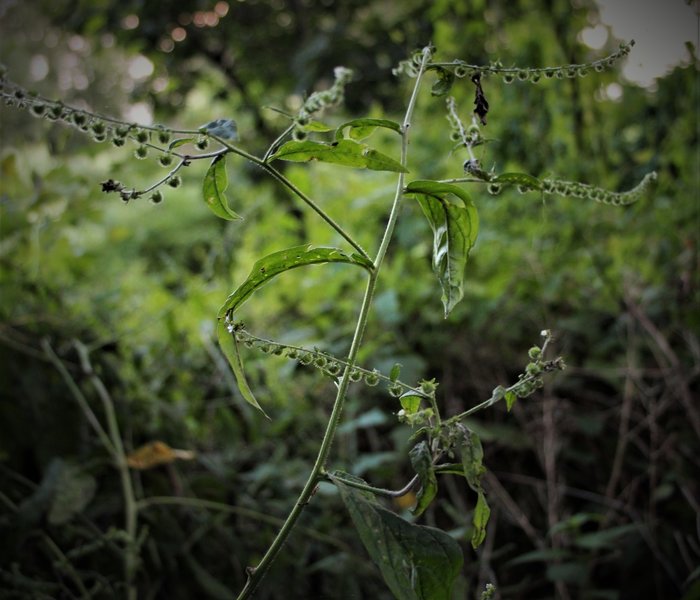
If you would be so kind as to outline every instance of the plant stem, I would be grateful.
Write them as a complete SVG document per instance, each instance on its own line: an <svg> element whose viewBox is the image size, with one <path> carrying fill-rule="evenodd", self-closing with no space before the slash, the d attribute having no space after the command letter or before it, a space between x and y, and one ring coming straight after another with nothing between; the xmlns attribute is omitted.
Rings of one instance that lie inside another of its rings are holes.
<svg viewBox="0 0 700 600"><path fill-rule="evenodd" d="M125 507L125 529L127 536L127 545L125 549L124 566L125 579L128 600L135 600L137 596L137 590L133 583L137 562L136 549L134 545L137 525L137 509L124 449L112 400L102 382L94 373L88 357L87 348L76 340L75 345L79 355L82 369L89 377L103 403L109 431L109 435L105 432L80 389L47 340L43 339L42 346L49 359L57 369L68 386L84 414L96 432L100 441L112 458L120 474L121 484Z"/></svg>
<svg viewBox="0 0 700 600"><path fill-rule="evenodd" d="M250 597L265 575L293 529L302 511L313 495L320 480L324 478L324 469L340 419L350 381L350 373L354 365L361 344L377 282L377 277L388 248L398 216L404 185L404 173L399 173L396 190L388 220L374 263L375 269L370 273L348 356L348 362L341 378L333 407L315 463L304 487L281 529L257 567L249 569L249 577L237 600L244 600ZM423 72L431 52L426 48L423 52L423 58L403 122L402 135L401 163L404 167L407 161L408 139L408 132ZM269 165L260 165L274 176Z"/></svg>
<svg viewBox="0 0 700 600"><path fill-rule="evenodd" d="M127 536L124 561L124 569L128 600L137 600L137 591L134 581L138 560L136 541L138 511L125 451L112 398L101 380L95 373L90 362L87 347L83 344L76 340L74 343L80 359L81 367L90 380L102 402L104 408L109 434L116 453L115 462L119 472L124 504L125 530Z"/></svg>
<svg viewBox="0 0 700 600"><path fill-rule="evenodd" d="M419 480L419 476L415 475L404 487L398 490L391 490L384 488L375 487L365 483L361 483L350 479L343 478L342 474L334 473L333 476L349 487L352 487L360 490L369 492L374 494L392 498L397 498L406 495L410 490ZM330 481L329 477L325 476L323 480Z"/></svg>

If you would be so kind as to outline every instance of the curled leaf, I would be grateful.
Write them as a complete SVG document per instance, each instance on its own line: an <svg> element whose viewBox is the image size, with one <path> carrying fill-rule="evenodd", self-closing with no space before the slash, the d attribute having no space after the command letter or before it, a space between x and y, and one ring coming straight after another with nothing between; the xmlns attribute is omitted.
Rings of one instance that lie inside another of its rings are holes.
<svg viewBox="0 0 700 600"><path fill-rule="evenodd" d="M415 181L408 184L405 194L415 194L434 234L433 247L433 268L442 289L442 300L446 317L463 296L464 275L469 253L476 241L478 230L478 214L470 197L466 191L454 185L429 181Z"/></svg>
<svg viewBox="0 0 700 600"><path fill-rule="evenodd" d="M422 441L412 448L409 455L412 465L419 477L421 487L417 495L417 502L415 507L412 512L416 516L422 514L435 497L438 488L437 479L434 470L434 466L432 462L432 456L428 444L424 441Z"/></svg>
<svg viewBox="0 0 700 600"><path fill-rule="evenodd" d="M225 191L228 185L228 178L226 170L225 154L219 154L212 162L204 178L202 190L203 198L206 204L215 215L226 220L242 220L242 217L230 209L225 195Z"/></svg>
<svg viewBox="0 0 700 600"><path fill-rule="evenodd" d="M232 326L227 323L225 319L219 319L217 326L217 336L219 344L231 367L235 377L239 391L245 400L261 412L265 417L269 418L257 401L251 390L247 381L235 334L232 330Z"/></svg>
<svg viewBox="0 0 700 600"><path fill-rule="evenodd" d="M373 267L371 262L357 254L348 254L336 248L315 246L310 244L293 247L267 255L256 262L246 280L229 296L219 312L219 320L232 313L241 305L258 289L283 272L303 266L333 262L339 262L359 266L371 271Z"/></svg>
<svg viewBox="0 0 700 600"><path fill-rule="evenodd" d="M385 119L363 118L348 121L342 124L336 129L335 138L339 140L343 139L345 130L348 129L348 134L351 139L358 140L368 137L378 128L385 128L401 134L401 125L397 122Z"/></svg>

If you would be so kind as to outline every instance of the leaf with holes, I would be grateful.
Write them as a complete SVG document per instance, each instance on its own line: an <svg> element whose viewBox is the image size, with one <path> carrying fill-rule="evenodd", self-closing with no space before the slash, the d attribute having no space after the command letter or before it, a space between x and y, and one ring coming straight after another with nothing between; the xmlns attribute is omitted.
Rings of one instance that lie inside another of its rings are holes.
<svg viewBox="0 0 700 600"><path fill-rule="evenodd" d="M225 196L225 191L228 185L228 179L226 169L225 155L222 154L216 157L212 162L204 178L202 190L204 200L207 205L214 214L219 217L228 220L241 220L242 218L238 214L231 210Z"/></svg>
<svg viewBox="0 0 700 600"><path fill-rule="evenodd" d="M542 190L542 182L537 178L528 174L522 173L508 172L510 173L503 173L491 178L491 182L505 184L518 185L528 189L538 190Z"/></svg>
<svg viewBox="0 0 700 600"><path fill-rule="evenodd" d="M357 254L348 254L339 249L330 247L321 247L307 244L293 247L267 255L256 262L247 278L227 299L218 314L219 319L232 315L255 291L283 272L300 267L317 264L330 263L345 263L361 267L370 271L374 268L370 261Z"/></svg>
<svg viewBox="0 0 700 600"><path fill-rule="evenodd" d="M432 265L441 287L445 318L463 297L464 275L469 253L476 241L478 230L478 213L468 193L458 186L430 181L415 181L408 184L405 194L415 194L434 234Z"/></svg>
<svg viewBox="0 0 700 600"><path fill-rule="evenodd" d="M365 168L372 170L399 172L409 172L399 162L365 145L349 139L342 139L330 144L313 141L290 141L281 146L269 159L271 161L276 159L297 162L304 162L314 160L352 167Z"/></svg>
<svg viewBox="0 0 700 600"><path fill-rule="evenodd" d="M454 583L462 568L463 556L459 544L445 532L435 528L412 524L378 504L372 495L346 485L343 480L362 481L347 474L335 472L328 475L336 486L366 549L381 571L384 581L398 600L451 600Z"/></svg>

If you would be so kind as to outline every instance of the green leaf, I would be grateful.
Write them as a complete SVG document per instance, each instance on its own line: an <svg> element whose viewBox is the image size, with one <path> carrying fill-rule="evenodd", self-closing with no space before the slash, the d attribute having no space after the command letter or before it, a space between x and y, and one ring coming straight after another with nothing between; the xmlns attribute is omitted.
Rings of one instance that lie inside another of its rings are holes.
<svg viewBox="0 0 700 600"><path fill-rule="evenodd" d="M490 515L490 509L484 495L483 491L478 492L478 498L476 506L474 510L472 521L473 529L471 540L471 546L475 549L484 541L486 534L486 528Z"/></svg>
<svg viewBox="0 0 700 600"><path fill-rule="evenodd" d="M172 150L177 148L183 145L190 143L194 141L194 138L188 137L190 138L182 138L176 139L171 142L168 147L168 150Z"/></svg>
<svg viewBox="0 0 700 600"><path fill-rule="evenodd" d="M336 248L315 246L307 244L290 248L270 254L256 262L247 278L227 299L218 314L219 320L231 314L240 306L258 289L283 272L296 268L309 265L335 262L346 263L362 267L370 271L374 268L370 261L357 254L348 254Z"/></svg>
<svg viewBox="0 0 700 600"><path fill-rule="evenodd" d="M360 140L368 137L378 128L386 128L401 134L401 125L397 122L385 119L361 118L342 123L336 130L335 136L336 140L342 140L344 137L344 130L349 127L349 137L355 140Z"/></svg>
<svg viewBox="0 0 700 600"><path fill-rule="evenodd" d="M236 122L230 119L216 119L199 128L200 131L226 140L230 140L234 141L238 140L238 134Z"/></svg>
<svg viewBox="0 0 700 600"><path fill-rule="evenodd" d="M385 582L398 600L451 600L453 585L461 570L463 557L459 544L447 534L439 529L412 524L378 504L371 495L345 485L338 477L348 480L354 478L344 473L328 475L336 486L366 549L380 569Z"/></svg>
<svg viewBox="0 0 700 600"><path fill-rule="evenodd" d="M431 87L431 94L434 96L443 96L449 93L453 85L455 78L454 72L437 66L436 70L438 75L438 81Z"/></svg>
<svg viewBox="0 0 700 600"><path fill-rule="evenodd" d="M396 382L398 379L400 374L401 366L403 366L399 363L395 363L391 369L389 377L392 382Z"/></svg>
<svg viewBox="0 0 700 600"><path fill-rule="evenodd" d="M419 410L421 403L422 397L414 392L410 391L403 394L399 399L402 407L406 413L410 415L415 413Z"/></svg>
<svg viewBox="0 0 700 600"><path fill-rule="evenodd" d="M246 401L260 411L265 417L269 418L257 401L248 385L238 347L238 343L233 332L228 330L230 326L223 317L217 324L217 336L219 344L231 367L237 382L238 388L241 394Z"/></svg>
<svg viewBox="0 0 700 600"><path fill-rule="evenodd" d="M542 190L542 182L537 178L528 174L522 173L502 173L502 174L495 176L490 179L491 182L518 185L531 189L538 190Z"/></svg>
<svg viewBox="0 0 700 600"><path fill-rule="evenodd" d="M210 209L216 216L228 220L241 220L242 218L233 211L229 207L224 193L228 185L228 179L226 170L225 155L223 154L216 157L212 162L204 178L202 191L204 200Z"/></svg>
<svg viewBox="0 0 700 600"><path fill-rule="evenodd" d="M442 290L442 298L445 318L463 297L464 275L469 253L475 243L478 232L478 213L468 193L458 186L430 181L413 181L406 187L405 194L417 194L417 199L430 225L434 235L433 252L433 270L437 276ZM454 199L458 200L458 204L454 203Z"/></svg>
<svg viewBox="0 0 700 600"><path fill-rule="evenodd" d="M310 132L322 133L331 131L332 127L329 126L322 122L316 120L312 120L307 123L300 128L305 131Z"/></svg>
<svg viewBox="0 0 700 600"><path fill-rule="evenodd" d="M270 161L278 159L295 162L302 162L314 160L347 166L374 170L398 172L408 172L405 167L393 159L363 144L347 139L342 139L330 144L313 141L289 141L282 145L269 159Z"/></svg>
<svg viewBox="0 0 700 600"><path fill-rule="evenodd" d="M517 394L513 391L507 391L504 396L504 397L506 404L507 410L509 413L511 409L517 399Z"/></svg>
<svg viewBox="0 0 700 600"><path fill-rule="evenodd" d="M426 442L422 441L412 448L409 454L412 466L418 475L421 485L417 495L417 502L416 507L411 512L416 516L422 514L436 495L438 487L430 450Z"/></svg>
<svg viewBox="0 0 700 600"><path fill-rule="evenodd" d="M479 436L471 430L465 428L461 446L461 456L465 477L470 487L475 491L480 493L482 491L481 482L481 477L487 471L483 465L483 448Z"/></svg>

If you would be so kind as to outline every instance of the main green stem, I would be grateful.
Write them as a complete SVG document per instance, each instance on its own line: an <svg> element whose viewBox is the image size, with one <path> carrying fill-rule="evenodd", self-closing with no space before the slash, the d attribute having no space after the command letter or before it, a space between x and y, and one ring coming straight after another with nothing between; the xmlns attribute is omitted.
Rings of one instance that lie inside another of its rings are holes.
<svg viewBox="0 0 700 600"><path fill-rule="evenodd" d="M333 407L316 460L304 487L284 524L257 567L249 569L249 577L237 600L244 600L250 597L266 574L294 527L305 506L310 500L323 476L324 469L340 419L350 381L349 375L354 365L361 344L376 286L377 278L391 240L398 217L405 176L401 172L398 179L396 190L388 220L374 263L374 270L370 273L348 356L348 363L341 378ZM425 66L430 56L430 51L426 48L423 52L423 57L403 122L402 133L401 164L405 166L407 162L408 144L408 132L420 85Z"/></svg>

